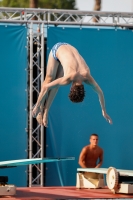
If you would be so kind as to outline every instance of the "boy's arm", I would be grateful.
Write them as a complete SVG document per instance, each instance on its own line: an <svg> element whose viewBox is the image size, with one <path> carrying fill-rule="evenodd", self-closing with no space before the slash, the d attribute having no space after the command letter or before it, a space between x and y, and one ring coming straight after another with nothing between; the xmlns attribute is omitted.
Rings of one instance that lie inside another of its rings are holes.
<svg viewBox="0 0 133 200"><path fill-rule="evenodd" d="M60 78L59 78L47 84L46 83L44 87L48 89L49 90L50 89L64 85L67 85L71 83L72 82L69 77L65 76Z"/></svg>
<svg viewBox="0 0 133 200"><path fill-rule="evenodd" d="M34 108L32 114L33 112L33 117L37 117L35 116L39 113L36 111L40 110L39 108L43 103L43 101L44 103L50 89L61 86L62 85L66 85L70 83L71 81L69 77L64 77L66 76L59 78L51 82L46 84L47 83L42 84L41 91L40 91L38 99L36 104Z"/></svg>
<svg viewBox="0 0 133 200"><path fill-rule="evenodd" d="M85 161L86 153L86 148L84 147L81 152L79 158L79 160L78 164L83 168L87 168Z"/></svg>
<svg viewBox="0 0 133 200"><path fill-rule="evenodd" d="M103 162L103 150L101 148L101 152L99 158L99 162L95 168L100 168Z"/></svg>
<svg viewBox="0 0 133 200"><path fill-rule="evenodd" d="M85 81L86 84L89 84L98 95L100 104L101 105L102 113L105 119L111 124L112 124L112 122L111 118L107 115L105 105L104 95L103 92L99 86L93 78L93 77L89 75L88 80Z"/></svg>

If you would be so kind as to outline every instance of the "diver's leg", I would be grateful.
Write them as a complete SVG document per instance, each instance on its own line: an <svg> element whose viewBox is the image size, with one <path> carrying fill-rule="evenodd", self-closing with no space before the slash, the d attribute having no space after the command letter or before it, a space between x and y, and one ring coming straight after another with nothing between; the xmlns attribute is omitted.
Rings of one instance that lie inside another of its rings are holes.
<svg viewBox="0 0 133 200"><path fill-rule="evenodd" d="M39 96L36 104L33 110L33 117L36 117L41 111L45 101L46 101L48 95L48 91L45 89L45 85L48 83L53 81L54 80L55 80L59 64L59 62L54 59L52 54L52 50L49 55L48 61L47 68L46 76L44 82L42 83L41 90L39 94Z"/></svg>
<svg viewBox="0 0 133 200"><path fill-rule="evenodd" d="M59 88L53 88L53 89L49 91L48 97L46 103L44 107L43 122L42 122L45 127L47 127L48 119L48 113L52 103L57 93ZM63 75L63 69L61 65L59 65L58 68L57 72L56 79L62 77Z"/></svg>
<svg viewBox="0 0 133 200"><path fill-rule="evenodd" d="M43 126L47 127L48 119L47 121L48 116L48 112L53 101L55 97L58 90L58 88L53 88L53 89L49 91L46 101L44 102L47 102L43 104L45 105L40 107L40 111L37 116L36 118L38 122L40 125L45 125Z"/></svg>
<svg viewBox="0 0 133 200"><path fill-rule="evenodd" d="M48 119L47 121L48 116L48 112L53 101L55 97L58 90L58 88L54 88L49 91L45 102L47 103L44 103L44 106L41 106L40 111L37 116L36 118L39 124L42 125L47 126ZM63 69L61 65L58 66L57 74L55 79L56 79L63 76Z"/></svg>

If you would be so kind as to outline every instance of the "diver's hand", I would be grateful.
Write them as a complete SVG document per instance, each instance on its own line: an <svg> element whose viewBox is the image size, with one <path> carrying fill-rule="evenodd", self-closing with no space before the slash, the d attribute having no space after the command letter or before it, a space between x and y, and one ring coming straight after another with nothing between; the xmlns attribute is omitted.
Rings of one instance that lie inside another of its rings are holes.
<svg viewBox="0 0 133 200"><path fill-rule="evenodd" d="M36 118L41 111L40 106L35 105L32 111L32 114L33 118Z"/></svg>
<svg viewBox="0 0 133 200"><path fill-rule="evenodd" d="M102 110L103 117L108 121L108 123L112 124L112 120L106 112Z"/></svg>

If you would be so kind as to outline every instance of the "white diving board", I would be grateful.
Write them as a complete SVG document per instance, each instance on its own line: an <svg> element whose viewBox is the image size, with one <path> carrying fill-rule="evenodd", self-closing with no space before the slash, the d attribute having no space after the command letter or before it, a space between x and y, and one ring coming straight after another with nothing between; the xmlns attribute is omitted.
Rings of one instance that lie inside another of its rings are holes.
<svg viewBox="0 0 133 200"><path fill-rule="evenodd" d="M113 167L108 167L110 168L77 168L77 183L76 187L79 188L98 188L102 187L103 184L102 179L96 179L98 175L105 174L106 174L106 180L108 188L115 194L116 193L120 193L133 194L133 170L129 170L117 169Z"/></svg>
<svg viewBox="0 0 133 200"><path fill-rule="evenodd" d="M80 172L91 172L96 173L107 174L108 170L108 168L78 168L77 171ZM118 172L120 176L133 176L133 170L129 170L117 169L117 173Z"/></svg>
<svg viewBox="0 0 133 200"><path fill-rule="evenodd" d="M108 169L106 168L77 168L77 171L80 172L88 172L99 173L106 174Z"/></svg>
<svg viewBox="0 0 133 200"><path fill-rule="evenodd" d="M25 159L14 160L6 161L0 161L0 168L7 168L20 166L25 165L35 164L44 163L53 162L66 161L71 160L75 160L75 158L73 157L67 157L63 158L41 158Z"/></svg>

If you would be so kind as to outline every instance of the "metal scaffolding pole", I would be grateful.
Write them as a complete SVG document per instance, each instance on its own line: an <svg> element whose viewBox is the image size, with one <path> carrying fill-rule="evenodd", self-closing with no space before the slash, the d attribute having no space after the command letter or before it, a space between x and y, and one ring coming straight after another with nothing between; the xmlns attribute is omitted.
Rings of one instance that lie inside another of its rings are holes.
<svg viewBox="0 0 133 200"><path fill-rule="evenodd" d="M29 158L43 158L44 156L44 127L40 126L37 122L36 119L32 118L32 110L34 105L35 99L37 102L37 100L41 86L42 83L44 79L44 24L38 24L37 29L31 22L29 34L30 42L30 60L29 58L30 66L30 88L29 97L30 95L29 101L30 107L30 111L29 116L30 114L29 125ZM29 186L44 186L44 164L33 164L35 165L30 165L29 170Z"/></svg>
<svg viewBox="0 0 133 200"><path fill-rule="evenodd" d="M38 24L36 36L36 63L38 67L40 67L41 59L41 51L40 53L41 49L41 45L40 41L41 43L40 39L41 41L40 28L41 24ZM40 131L41 131L39 127L37 131L37 135L36 138L38 142L39 140L40 145L41 145L40 139L41 141L41 135ZM37 84L36 88L39 93L40 87L40 78L37 79ZM37 177L39 177L39 176L41 173L40 164L38 165L37 166L39 170L37 170ZM42 149L40 149L41 147L42 146L36 145L37 147L37 151L35 152L40 152L38 151ZM38 178L36 180L37 185L40 185L40 179ZM38 78L40 73L39 68L37 68L37 76ZM37 157L39 158L41 153L37 153L36 157Z"/></svg>
<svg viewBox="0 0 133 200"><path fill-rule="evenodd" d="M41 28L41 84L43 83L44 79L44 23L42 23ZM45 157L44 156L44 128L45 127L41 126L41 158ZM45 185L44 184L44 164L41 164L41 186Z"/></svg>
<svg viewBox="0 0 133 200"><path fill-rule="evenodd" d="M31 22L30 27L30 33L29 31L30 35L29 33L30 41L30 84L29 91L30 89L29 95L30 93L29 98L29 158L32 158L32 135L33 125L32 121L33 123L32 113L33 97L33 89L32 85L33 81L33 25ZM32 184L32 165L29 165L29 185L31 188Z"/></svg>

